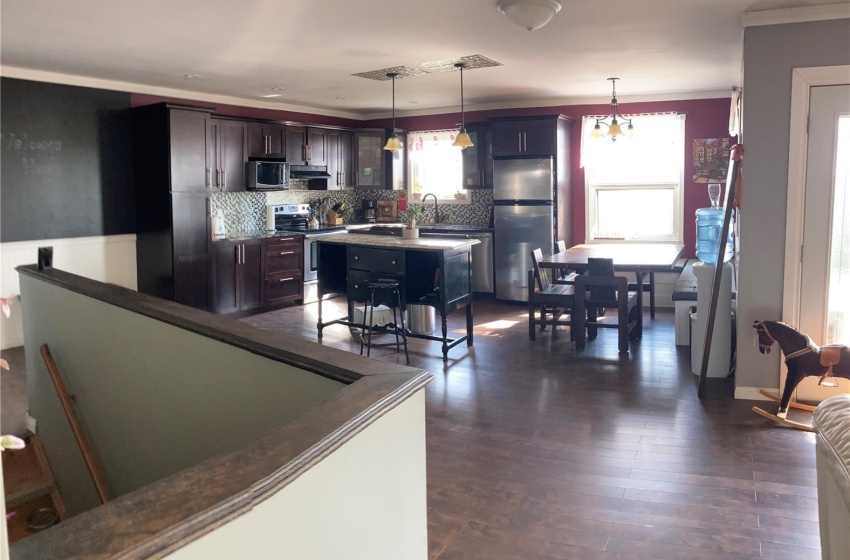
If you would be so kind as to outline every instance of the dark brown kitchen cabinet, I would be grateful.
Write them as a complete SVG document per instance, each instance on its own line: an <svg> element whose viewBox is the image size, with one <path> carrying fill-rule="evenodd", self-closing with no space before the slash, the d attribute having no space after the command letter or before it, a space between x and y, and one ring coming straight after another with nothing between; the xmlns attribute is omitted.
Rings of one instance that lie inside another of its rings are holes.
<svg viewBox="0 0 850 560"><path fill-rule="evenodd" d="M355 186L359 188L394 190L402 190L406 189L407 173L407 132L399 129L395 131L405 149L395 152L382 149L393 130L359 130L354 132L354 165L356 173Z"/></svg>
<svg viewBox="0 0 850 560"><path fill-rule="evenodd" d="M262 270L263 250L262 239L239 241L221 241L214 244L215 261L213 278L214 308L217 313L224 314L246 311L260 307L263 303L262 297L263 281Z"/></svg>
<svg viewBox="0 0 850 560"><path fill-rule="evenodd" d="M304 266L303 239L301 235L268 238L263 241L263 268L264 272L263 293L263 304L268 308L294 304L303 301L304 297L303 266Z"/></svg>
<svg viewBox="0 0 850 560"><path fill-rule="evenodd" d="M341 172L341 179L340 184L341 188L354 188L355 174L353 164L353 133L350 131L340 131L339 146L339 169Z"/></svg>
<svg viewBox="0 0 850 560"><path fill-rule="evenodd" d="M494 157L507 156L555 156L558 144L557 127L557 116L545 116L543 117L527 117L512 119L500 119L491 121L492 144L492 152Z"/></svg>
<svg viewBox="0 0 850 560"><path fill-rule="evenodd" d="M261 158L265 157L274 158L285 158L285 126L271 123L251 122L248 125L248 157Z"/></svg>
<svg viewBox="0 0 850 560"><path fill-rule="evenodd" d="M306 148L306 127L300 126L285 126L285 160L292 165L306 165L306 159L307 155Z"/></svg>
<svg viewBox="0 0 850 560"><path fill-rule="evenodd" d="M208 160L211 164L211 182L213 191L222 192L237 192L246 190L247 135L247 123L240 121L235 121L224 119L211 119Z"/></svg>
<svg viewBox="0 0 850 560"><path fill-rule="evenodd" d="M214 133L209 112L164 104L158 104L132 109L136 235L137 283L138 291L201 309L210 309L209 197L213 162L208 160Z"/></svg>
<svg viewBox="0 0 850 560"><path fill-rule="evenodd" d="M163 107L163 111L169 111L159 116L166 119L165 128L162 132L169 136L159 139L160 145L143 148L152 152L156 148L170 151L171 164L169 169L170 181L168 187L173 192L204 192L210 188L209 175L208 153L210 138L210 118L208 113L191 110L168 110Z"/></svg>
<svg viewBox="0 0 850 560"><path fill-rule="evenodd" d="M474 145L463 150L462 155L463 177L463 189L493 189L493 165L492 136L489 124L485 123L472 123L467 126L467 131Z"/></svg>
<svg viewBox="0 0 850 560"><path fill-rule="evenodd" d="M306 130L306 159L307 165L316 166L324 166L328 165L328 149L327 130L325 129L308 127Z"/></svg>
<svg viewBox="0 0 850 560"><path fill-rule="evenodd" d="M336 190L346 188L351 186L351 152L351 132L342 130L327 130L327 169L330 176L328 180L328 190Z"/></svg>

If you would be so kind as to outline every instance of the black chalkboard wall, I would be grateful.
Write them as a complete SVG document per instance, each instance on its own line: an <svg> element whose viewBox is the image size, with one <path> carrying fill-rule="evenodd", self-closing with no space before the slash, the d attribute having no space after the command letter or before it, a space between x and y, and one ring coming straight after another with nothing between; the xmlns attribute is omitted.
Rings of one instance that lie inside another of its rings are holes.
<svg viewBox="0 0 850 560"><path fill-rule="evenodd" d="M0 85L0 215L0 238L2 242L134 233L134 219L131 145L130 94L126 93L6 78L0 78Z"/></svg>

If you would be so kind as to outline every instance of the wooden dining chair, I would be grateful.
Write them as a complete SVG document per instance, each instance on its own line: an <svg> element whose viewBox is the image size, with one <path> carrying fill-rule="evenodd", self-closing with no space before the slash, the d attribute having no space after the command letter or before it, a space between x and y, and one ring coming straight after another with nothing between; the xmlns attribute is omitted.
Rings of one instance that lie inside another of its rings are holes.
<svg viewBox="0 0 850 560"><path fill-rule="evenodd" d="M552 325L553 331L557 325L563 325L570 326L570 339L574 340L575 334L574 320L576 316L573 310L575 302L575 289L573 285L551 284L548 277L548 272L539 266L539 262L543 258L541 249L537 248L531 252L533 268L528 271L528 302L529 336L531 340L535 340L536 327L540 325L542 331L546 325ZM569 320L562 319L563 315L569 313ZM552 318L547 318L550 313Z"/></svg>
<svg viewBox="0 0 850 560"><path fill-rule="evenodd" d="M556 272L552 281L555 284L566 284L570 285L574 284L576 273L574 272L570 272L568 268L564 267L559 269L554 269ZM561 253L566 251L566 242L563 240L557 240L555 247L555 254Z"/></svg>
<svg viewBox="0 0 850 560"><path fill-rule="evenodd" d="M577 350L585 347L585 326L587 330L587 338L595 339L598 328L618 328L618 348L620 352L628 352L629 348L628 343L629 339L641 336L639 315L641 311L636 292L628 291L628 280L624 277L614 275L613 259L588 258L588 274L578 276L575 281L575 311L579 324L583 323L582 327L576 329L575 341ZM609 321L610 317L598 317L599 308L617 309L617 323Z"/></svg>

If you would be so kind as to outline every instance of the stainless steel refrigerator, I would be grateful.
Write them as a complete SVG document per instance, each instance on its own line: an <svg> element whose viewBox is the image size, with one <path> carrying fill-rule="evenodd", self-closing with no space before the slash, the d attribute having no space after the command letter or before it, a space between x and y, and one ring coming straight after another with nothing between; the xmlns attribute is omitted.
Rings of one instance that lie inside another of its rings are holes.
<svg viewBox="0 0 850 560"><path fill-rule="evenodd" d="M544 255L552 255L554 239L554 214L553 197L555 189L555 181L552 157L529 159L503 159L494 161L494 256L496 291L497 299L515 301L527 301L527 273L532 267L530 252L540 247Z"/></svg>

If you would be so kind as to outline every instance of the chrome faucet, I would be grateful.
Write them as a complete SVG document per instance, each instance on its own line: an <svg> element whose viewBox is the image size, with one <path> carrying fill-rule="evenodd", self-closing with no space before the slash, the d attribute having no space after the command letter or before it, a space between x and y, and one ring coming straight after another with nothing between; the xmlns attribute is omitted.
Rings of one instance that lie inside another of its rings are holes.
<svg viewBox="0 0 850 560"><path fill-rule="evenodd" d="M425 200L428 196L434 197L434 224L439 223L438 200L435 194L431 193L428 193L423 196L422 202L424 206Z"/></svg>

